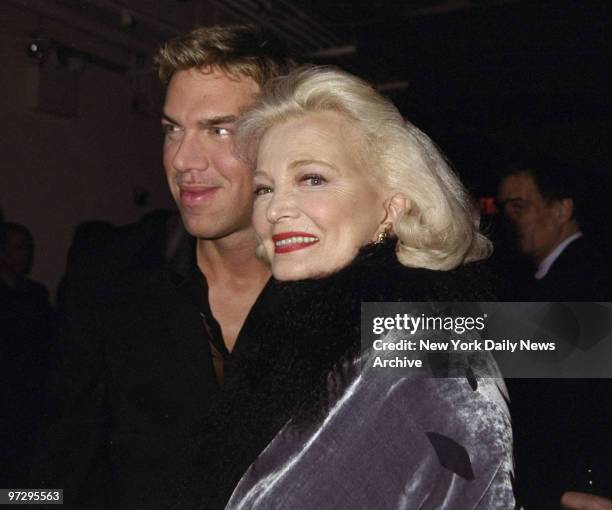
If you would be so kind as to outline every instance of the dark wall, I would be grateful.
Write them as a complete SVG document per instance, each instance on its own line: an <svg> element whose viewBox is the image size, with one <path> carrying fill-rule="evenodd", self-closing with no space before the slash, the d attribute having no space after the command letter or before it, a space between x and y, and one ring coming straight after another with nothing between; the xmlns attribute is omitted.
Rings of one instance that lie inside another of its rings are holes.
<svg viewBox="0 0 612 510"><path fill-rule="evenodd" d="M3 68L0 74L0 113L0 152L3 161L0 173L0 206L6 220L23 223L31 229L36 243L36 256L32 277L45 283L53 291L64 269L65 258L74 226L84 220L102 219L117 223L133 222L150 209L171 206L171 199L167 191L161 163L161 139L157 106L152 106L149 112L136 113L133 102L137 90L144 80L90 63L70 78L61 75L61 65L48 60L42 71L37 61L27 56L25 49L33 33L43 25L46 32L86 48L94 44L105 44L73 29L47 20L3 1L0 5L0 56ZM41 104L54 103L58 108L69 107L72 101L77 104L73 115L40 111ZM137 205L134 200L134 189L148 192L147 204Z"/></svg>

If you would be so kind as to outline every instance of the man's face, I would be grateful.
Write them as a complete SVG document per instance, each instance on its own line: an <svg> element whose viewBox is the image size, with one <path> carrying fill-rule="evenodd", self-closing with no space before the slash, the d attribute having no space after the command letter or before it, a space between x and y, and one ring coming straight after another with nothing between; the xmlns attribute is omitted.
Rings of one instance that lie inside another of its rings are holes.
<svg viewBox="0 0 612 510"><path fill-rule="evenodd" d="M168 86L164 107L162 123L165 134L163 161L170 190L176 202L187 230L197 238L218 239L249 228L253 201L252 170L233 154L233 139L236 120L243 110L253 102L259 92L259 87L252 79L245 77L231 78L221 71L191 69L175 72Z"/></svg>
<svg viewBox="0 0 612 510"><path fill-rule="evenodd" d="M498 201L502 207L504 213L514 226L519 251L538 263L554 250L554 249L564 238L563 219L559 213L560 202L546 201L542 196L532 176L524 171L507 177L500 183L498 193Z"/></svg>
<svg viewBox="0 0 612 510"><path fill-rule="evenodd" d="M7 232L5 251L0 251L0 261L13 275L25 276L30 272L33 261L33 255L34 247L31 239L20 232L14 231Z"/></svg>

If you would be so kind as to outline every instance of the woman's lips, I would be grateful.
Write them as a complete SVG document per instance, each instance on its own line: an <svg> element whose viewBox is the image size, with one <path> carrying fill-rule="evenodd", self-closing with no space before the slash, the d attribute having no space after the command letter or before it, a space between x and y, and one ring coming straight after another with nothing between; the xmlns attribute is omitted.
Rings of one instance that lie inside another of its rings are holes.
<svg viewBox="0 0 612 510"><path fill-rule="evenodd" d="M320 241L316 236L303 232L286 232L272 236L275 247L275 253L279 254L286 253L307 248L315 244Z"/></svg>
<svg viewBox="0 0 612 510"><path fill-rule="evenodd" d="M180 188L180 197L181 203L187 207L194 207L199 205L211 198L221 187L202 187L200 188Z"/></svg>

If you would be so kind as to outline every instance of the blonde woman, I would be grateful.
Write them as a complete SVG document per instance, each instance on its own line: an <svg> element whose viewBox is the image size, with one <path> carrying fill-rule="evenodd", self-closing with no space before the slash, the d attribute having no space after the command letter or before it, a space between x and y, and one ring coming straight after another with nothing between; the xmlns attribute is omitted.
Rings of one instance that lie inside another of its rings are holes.
<svg viewBox="0 0 612 510"><path fill-rule="evenodd" d="M269 263L274 277L247 319L242 334L250 338L251 352L236 360L215 413L216 424L206 434L204 508L226 508L297 509L513 509L511 435L508 412L499 379L477 377L468 368L461 378L400 378L368 377L361 369L360 336L360 303L370 301L471 301L491 299L486 287L486 273L478 262L488 256L492 245L478 230L478 215L465 189L429 138L404 120L394 106L363 81L342 71L328 68L303 68L270 83L240 125L237 142L241 153L255 165L253 222L259 241L259 255Z"/></svg>

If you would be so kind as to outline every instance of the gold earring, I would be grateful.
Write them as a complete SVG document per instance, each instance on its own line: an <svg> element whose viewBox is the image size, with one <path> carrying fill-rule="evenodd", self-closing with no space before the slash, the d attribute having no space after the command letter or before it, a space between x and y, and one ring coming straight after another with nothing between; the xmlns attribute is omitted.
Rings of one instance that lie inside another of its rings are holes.
<svg viewBox="0 0 612 510"><path fill-rule="evenodd" d="M387 239L389 235L388 231L388 227L379 233L375 244L380 244L384 243Z"/></svg>

